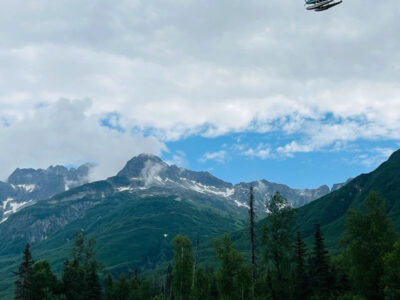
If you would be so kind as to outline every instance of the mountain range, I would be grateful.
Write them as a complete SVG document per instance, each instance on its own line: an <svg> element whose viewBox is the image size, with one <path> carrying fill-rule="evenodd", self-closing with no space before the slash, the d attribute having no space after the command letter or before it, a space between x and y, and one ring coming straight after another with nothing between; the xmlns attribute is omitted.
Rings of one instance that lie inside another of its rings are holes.
<svg viewBox="0 0 400 300"><path fill-rule="evenodd" d="M185 189L224 198L234 202L236 206L246 207L249 195L249 187L253 185L256 198L256 207L262 210L267 199L274 193L278 191L288 199L292 206L298 207L327 194L331 191L328 186L324 185L316 189L294 189L282 184L273 183L266 180L262 180L246 183L242 182L235 185L223 181L206 172L194 172L174 165L170 166L157 157L152 155L142 154L129 161L126 165L115 177L109 179L114 185L116 191L140 190L156 186L173 189ZM6 182L0 182L0 223L5 221L10 215L27 206L32 205L41 200L45 200L70 189L88 183L90 170L93 166L88 163L76 168L67 169L63 166L51 166L46 169L17 169L11 174ZM333 184L332 191L344 185L344 183ZM118 183L118 178L128 178L129 182Z"/></svg>
<svg viewBox="0 0 400 300"><path fill-rule="evenodd" d="M89 172L92 165L88 164L84 164L76 169L72 168L68 169L63 166L51 166L46 169L16 169L9 177L6 182L0 181L0 223L4 222L12 214L27 206L32 205L41 200L46 199L72 188L79 186L89 181Z"/></svg>
<svg viewBox="0 0 400 300"><path fill-rule="evenodd" d="M122 272L131 272L134 268L151 269L171 259L171 239L178 234L184 234L194 239L198 231L201 241L205 241L227 232L239 231L246 225L248 216L247 207L250 186L254 187L257 211L263 216L265 199L277 191L287 198L292 206L298 207L330 193L329 187L323 186L317 189L293 189L285 185L262 180L234 185L219 179L207 172L196 172L165 163L157 156L142 154L131 159L118 174L105 180L87 183L90 166L84 165L75 170L62 167L51 167L46 170L18 169L2 184L4 188L0 200L3 204L3 220L0 226L0 291L10 289L12 280L11 273L16 267L20 252L26 242L31 243L35 258L48 258L56 268L61 268L63 261L66 257L74 231L85 230L98 241L98 258L105 263L108 271L118 274ZM18 204L19 209L11 210L12 202ZM21 196L14 192L21 190Z"/></svg>

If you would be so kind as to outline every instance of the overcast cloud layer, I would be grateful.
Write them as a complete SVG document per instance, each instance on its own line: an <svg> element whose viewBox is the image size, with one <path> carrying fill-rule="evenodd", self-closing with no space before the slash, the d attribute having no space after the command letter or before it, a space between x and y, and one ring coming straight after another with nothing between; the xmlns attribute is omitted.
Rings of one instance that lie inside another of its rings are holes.
<svg viewBox="0 0 400 300"><path fill-rule="evenodd" d="M302 0L267 1L263 0L238 1L234 0L204 1L184 0L140 1L16 1L1 1L0 22L0 158L3 167L0 176L5 176L16 166L44 166L50 164L91 160L104 166L103 174L111 175L117 166L134 154L144 151L158 154L166 148L163 143L196 134L211 137L236 132L266 132L275 130L290 134L299 133L300 138L273 149L264 150L263 155L292 155L297 152L308 152L358 139L400 139L400 41L397 37L400 25L398 0L375 2L363 0L348 0L336 8L320 13L305 11ZM109 118L120 131L112 130L99 125L99 120ZM205 153L204 160L213 158L211 153ZM63 100L59 98L92 100Z"/></svg>

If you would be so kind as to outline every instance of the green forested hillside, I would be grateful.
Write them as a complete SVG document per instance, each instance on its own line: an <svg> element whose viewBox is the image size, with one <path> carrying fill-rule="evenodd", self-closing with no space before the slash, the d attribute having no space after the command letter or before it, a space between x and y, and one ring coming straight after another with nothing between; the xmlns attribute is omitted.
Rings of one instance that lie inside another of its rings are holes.
<svg viewBox="0 0 400 300"><path fill-rule="evenodd" d="M201 240L208 240L227 232L236 231L244 226L244 221L222 210L201 204L196 199L172 194L163 196L162 195L146 196L133 195L127 192L122 192L107 196L107 201L101 201L90 207L85 213L85 217L74 220L69 223L61 230L51 235L45 240L34 245L32 251L37 259L46 258L51 262L55 271L60 271L63 262L67 256L74 233L84 229L89 235L97 240L96 252L98 257L105 265L106 271L114 274L129 273L136 269L152 269L172 258L172 246L171 241L177 234L184 234L194 240L198 231ZM0 296L7 294L13 289L12 282L13 278L12 271L16 270L16 263L20 258L19 252L18 255L4 256L0 262ZM33 207L24 212L29 220L34 213L34 218L51 218L51 216L42 214L61 214L68 203L61 201L52 204L52 210L39 209ZM90 198L78 200L80 203L91 202Z"/></svg>
<svg viewBox="0 0 400 300"><path fill-rule="evenodd" d="M400 232L400 149L392 154L390 158L371 173L361 175L357 177L340 189L329 194L298 209L297 210L297 220L300 232L307 238L312 234L315 224L319 223L326 237L328 246L333 249L337 248L339 240L344 228L346 213L348 209L365 210L366 199L370 191L374 191L386 201L386 209L394 224L397 231Z"/></svg>
<svg viewBox="0 0 400 300"><path fill-rule="evenodd" d="M400 149L392 154L390 158L371 173L360 175L341 188L302 207L296 209L296 225L295 230L300 232L307 243L310 243L316 224L321 224L321 229L325 236L327 247L334 253L338 253L341 236L344 230L347 213L349 209L365 211L366 207L366 200L369 193L373 190L386 201L386 210L389 216L393 221L396 231L400 233ZM232 233L232 239L236 248L241 251L245 256L248 256L248 251L249 239L248 228L244 228L236 232ZM212 252L212 243L208 242L203 246L204 255L207 256ZM261 227L267 221L264 219L259 221L257 225L258 238L261 236Z"/></svg>

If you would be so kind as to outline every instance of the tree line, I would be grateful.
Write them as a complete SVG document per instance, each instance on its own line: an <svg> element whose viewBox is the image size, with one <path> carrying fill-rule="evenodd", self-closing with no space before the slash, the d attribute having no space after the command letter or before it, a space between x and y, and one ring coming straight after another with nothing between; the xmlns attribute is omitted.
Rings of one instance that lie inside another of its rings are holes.
<svg viewBox="0 0 400 300"><path fill-rule="evenodd" d="M393 225L385 212L384 200L372 191L366 200L367 206L366 212L348 211L345 228L340 244L340 253L334 256L329 253L319 224L315 224L314 236L308 247L302 238L300 233L295 231L296 226L295 211L278 192L266 204L267 217L262 222L262 229L257 231L255 219L253 189L250 189L249 209L250 259L246 259L241 253L234 248L230 236L226 234L214 241L214 252L217 263L210 267L207 263L199 264L198 257L199 244L198 237L194 248L188 237L179 235L173 239L174 257L164 274L155 279L148 279L135 272L127 277L122 273L118 279L109 274L100 280L103 273L103 265L96 259L94 250L95 240L87 238L84 232L76 233L70 256L64 263L60 279L52 272L50 264L45 260L34 262L30 250L28 243L24 249L22 262L15 274L17 278L15 282L15 299L37 300L50 299L83 300L209 300L245 300L270 299L274 300L309 299L340 299L345 300L378 299L400 299L400 241L395 232Z"/></svg>

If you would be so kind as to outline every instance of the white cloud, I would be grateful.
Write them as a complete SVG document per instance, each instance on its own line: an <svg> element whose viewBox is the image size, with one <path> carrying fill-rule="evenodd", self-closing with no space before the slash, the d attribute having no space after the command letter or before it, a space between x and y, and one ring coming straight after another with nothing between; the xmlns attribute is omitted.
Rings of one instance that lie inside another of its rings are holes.
<svg viewBox="0 0 400 300"><path fill-rule="evenodd" d="M176 165L180 167L187 167L188 163L186 153L183 151L179 150L174 152L171 159L165 161L170 165Z"/></svg>
<svg viewBox="0 0 400 300"><path fill-rule="evenodd" d="M93 179L103 179L108 176L114 175L133 156L143 152L159 155L165 148L164 144L152 138L146 138L140 135L131 135L127 133L123 133L101 126L98 121L98 116L87 115L93 104L90 100L70 100L62 99L51 105L30 111L29 116L19 121L15 121L7 127L0 126L0 159L2 167L0 171L0 176L3 181L16 167L45 168L52 164L80 164L88 161L97 163L98 167L94 168Z"/></svg>
<svg viewBox="0 0 400 300"><path fill-rule="evenodd" d="M38 105L53 107L59 98L80 99L87 97L93 100L93 105L86 107L84 119L95 123L96 118L116 111L120 116L115 124L139 133L145 131L163 141L176 140L195 134L211 137L236 132L282 130L289 134L299 133L303 137L275 150L282 155L318 150L341 141L353 141L357 139L400 139L400 51L400 40L394 38L400 25L396 7L398 0L388 0L369 10L359 10L365 5L364 0L347 1L338 7L322 14L305 11L302 1L230 1L226 0L214 1L157 1L127 0L87 2L69 0L53 1L45 0L30 2L17 0L1 4L0 21L0 124L10 124L10 129L36 118ZM15 140L5 130L1 130L1 141L10 144ZM131 140L130 135L113 132L106 135L117 135L115 139ZM326 114L331 114L335 121L328 123L324 121ZM268 153L259 151L258 157L267 157ZM72 155L61 159L61 154L57 161L71 159Z"/></svg>
<svg viewBox="0 0 400 300"><path fill-rule="evenodd" d="M263 159L269 158L273 156L271 149L268 145L265 145L261 143L255 148L249 148L241 152L241 155Z"/></svg>
<svg viewBox="0 0 400 300"><path fill-rule="evenodd" d="M303 134L299 141L293 141L277 148L277 153L286 156L291 156L297 152L309 152L318 151L327 147L338 150L344 147L349 142L356 141L357 139L376 140L389 138L400 140L400 131L387 127L380 123L367 120L346 121L336 123L332 122L326 124L320 121L304 121L301 128L302 129L297 131Z"/></svg>
<svg viewBox="0 0 400 300"><path fill-rule="evenodd" d="M363 165L370 168L370 167L374 167L381 163L382 162L387 160L390 156L396 149L388 148L384 148L378 147L369 151L369 153L361 154L358 157L359 162Z"/></svg>
<svg viewBox="0 0 400 300"><path fill-rule="evenodd" d="M163 165L149 160L145 162L145 165L140 175L144 178L145 185L146 187L151 185L156 179L156 178L165 167L164 165Z"/></svg>
<svg viewBox="0 0 400 300"><path fill-rule="evenodd" d="M225 163L228 158L228 155L226 151L224 150L219 150L221 151L213 152L208 152L204 153L202 157L199 160L199 161L205 163L203 162L211 161L209 160L215 161L219 163Z"/></svg>

